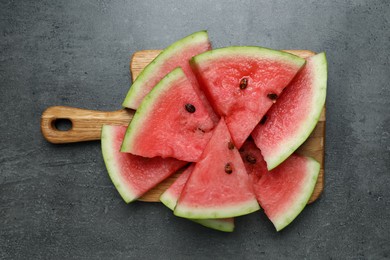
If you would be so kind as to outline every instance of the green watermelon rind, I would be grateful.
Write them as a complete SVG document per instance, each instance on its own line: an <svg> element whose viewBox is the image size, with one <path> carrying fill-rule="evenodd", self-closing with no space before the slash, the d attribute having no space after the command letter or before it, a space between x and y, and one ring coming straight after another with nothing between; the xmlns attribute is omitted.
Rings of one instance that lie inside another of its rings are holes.
<svg viewBox="0 0 390 260"><path fill-rule="evenodd" d="M225 232L233 232L234 230L234 223L230 223L222 220L214 219L188 219L190 220L206 227ZM177 203L177 199L172 196L169 192L164 192L160 197L160 201L167 207L173 211L174 211L175 207Z"/></svg>
<svg viewBox="0 0 390 260"><path fill-rule="evenodd" d="M126 203L130 203L138 198L138 196L130 187L121 184L126 182L121 176L120 171L121 173L120 166L116 162L115 157L114 159L113 155L118 152L113 150L113 146L111 145L113 142L114 134L112 133L113 127L109 125L103 125L101 132L101 147L104 161L110 178L112 182L118 191L120 195Z"/></svg>
<svg viewBox="0 0 390 260"><path fill-rule="evenodd" d="M314 159L309 157L305 157L308 159L308 165L307 165L309 173L307 177L307 180L303 181L304 185L302 189L299 194L298 198L294 200L294 204L285 212L281 213L279 218L274 218L272 221L277 231L279 231L283 229L291 223L303 210L307 204L310 198L313 193L319 175L320 169L320 164Z"/></svg>
<svg viewBox="0 0 390 260"><path fill-rule="evenodd" d="M171 83L181 78L186 76L183 71L180 67L178 67L165 76L145 97L133 117L127 129L121 148L121 152L128 152L130 151L134 141L137 137L137 131L141 130L143 124L148 118L143 116L152 112L154 108L153 103L159 98L162 93L166 92L168 87L170 87Z"/></svg>
<svg viewBox="0 0 390 260"><path fill-rule="evenodd" d="M197 64L206 63L209 61L213 61L219 58L225 58L234 55L238 55L241 57L245 55L249 57L255 57L266 58L268 57L273 59L278 58L282 61L284 61L289 64L296 65L298 68L303 66L306 60L295 55L285 52L271 49L257 46L229 46L231 47L226 47L212 50L199 54L193 57L190 61L191 66L196 68Z"/></svg>
<svg viewBox="0 0 390 260"><path fill-rule="evenodd" d="M235 205L227 206L219 207L221 208L215 207L211 208L193 207L187 207L184 205L180 205L180 207L176 207L174 211L174 215L181 217L192 219L218 219L235 217L244 215L252 213L260 209L258 202L254 199L244 203L240 203L239 206Z"/></svg>
<svg viewBox="0 0 390 260"><path fill-rule="evenodd" d="M234 230L234 223L230 223L219 219L190 219L190 220L206 227L220 231L227 232L233 232Z"/></svg>
<svg viewBox="0 0 390 260"><path fill-rule="evenodd" d="M314 61L316 70L316 82L312 84L316 90L316 94L314 97L313 107L310 109L310 113L307 118L306 123L300 125L300 130L296 132L301 133L292 138L284 144L280 146L280 152L276 153L280 155L277 157L269 157L264 159L267 161L267 166L268 170L272 170L279 165L289 157L294 151L298 149L310 135L316 126L320 118L326 100L327 78L327 62L325 53L323 52L311 57Z"/></svg>
<svg viewBox="0 0 390 260"><path fill-rule="evenodd" d="M208 34L206 30L196 32L176 42L169 46L165 49L150 63L144 68L133 83L128 92L122 105L124 107L135 109L137 109L137 105L133 104L134 100L135 101L139 91L143 86L144 82L148 80L155 72L159 67L163 65L165 61L181 51L190 45L194 45L202 42L207 43L209 42Z"/></svg>
<svg viewBox="0 0 390 260"><path fill-rule="evenodd" d="M160 197L160 201L167 207L173 211L177 203L177 199L173 197L170 193L166 191Z"/></svg>

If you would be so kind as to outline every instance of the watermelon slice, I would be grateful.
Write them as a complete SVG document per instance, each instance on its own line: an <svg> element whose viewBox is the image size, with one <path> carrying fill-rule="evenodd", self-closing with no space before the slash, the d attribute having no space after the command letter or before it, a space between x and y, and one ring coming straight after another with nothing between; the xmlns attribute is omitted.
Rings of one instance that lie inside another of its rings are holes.
<svg viewBox="0 0 390 260"><path fill-rule="evenodd" d="M207 31L199 31L188 36L174 43L168 47L155 58L151 63L147 65L133 83L122 105L123 106L137 110L145 96L149 93L158 82L170 72L177 67L181 67L197 93L208 110L213 119L217 124L218 118L215 114L202 91L200 91L197 80L190 67L189 60L196 55L202 53L211 49L211 45L208 36Z"/></svg>
<svg viewBox="0 0 390 260"><path fill-rule="evenodd" d="M266 117L261 122L251 134L256 144L260 149L269 169L273 169L291 155L309 136L315 127L318 121L325 102L327 81L327 63L325 53L320 53L307 59L306 65L283 92L278 100L267 113Z"/></svg>
<svg viewBox="0 0 390 260"><path fill-rule="evenodd" d="M169 188L161 195L160 200L162 203L172 210L174 210L180 195L183 189L185 184L194 168L194 163L191 166L187 168ZM226 219L192 219L192 221L196 222L204 226L221 231L228 232L232 232L234 229L234 218L228 218Z"/></svg>
<svg viewBox="0 0 390 260"><path fill-rule="evenodd" d="M205 149L200 160L196 165L180 196L179 200L174 210L174 214L181 217L195 219L228 218L248 214L259 209L248 175L239 153L232 143L231 137L228 130L224 119L222 118L214 131L213 135Z"/></svg>
<svg viewBox="0 0 390 260"><path fill-rule="evenodd" d="M158 157L154 158L147 158L119 152L120 147L126 131L126 126L116 126L104 125L102 128L101 143L103 156L108 173L113 183L124 200L127 203L131 202L142 196L142 195L175 172L187 163L171 158L163 159Z"/></svg>
<svg viewBox="0 0 390 260"><path fill-rule="evenodd" d="M293 221L305 207L313 192L320 170L320 164L312 158L294 154L277 167L271 171L268 171L266 163L263 158L260 151L253 142L252 140L248 140L244 144L241 149L240 153L244 161L251 179L257 199L265 213L274 225L278 232Z"/></svg>
<svg viewBox="0 0 390 260"><path fill-rule="evenodd" d="M305 207L313 192L318 176L320 169L320 163L309 157L300 156L293 154L284 162L272 171L265 173L259 181L254 184L256 194L259 202L267 216L272 222L278 232L293 221Z"/></svg>
<svg viewBox="0 0 390 260"><path fill-rule="evenodd" d="M236 147L240 147L244 142L258 123L280 94L285 86L287 86L304 64L305 60L289 53L258 47L227 47L206 52L196 56L191 61L191 65L199 81L215 111L221 116L225 117L226 123L231 134Z"/></svg>
<svg viewBox="0 0 390 260"><path fill-rule="evenodd" d="M206 145L211 137L214 124L207 111L181 68L176 68L159 82L150 93L146 96L141 105L136 112L128 127L121 149L122 152L127 152L146 157L151 157L160 156L164 158L168 157L172 157L180 160L192 162L198 161Z"/></svg>

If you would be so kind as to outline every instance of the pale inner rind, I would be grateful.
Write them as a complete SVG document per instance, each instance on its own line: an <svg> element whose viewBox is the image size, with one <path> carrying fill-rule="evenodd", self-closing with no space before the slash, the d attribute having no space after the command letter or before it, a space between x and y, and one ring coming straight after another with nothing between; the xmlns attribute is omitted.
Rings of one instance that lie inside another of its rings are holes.
<svg viewBox="0 0 390 260"><path fill-rule="evenodd" d="M267 162L267 167L269 171L276 167L285 160L308 138L315 127L320 117L323 107L325 103L326 95L327 75L327 71L326 58L324 52L315 56L313 56L314 62L312 66L316 68L314 74L315 74L314 79L316 80L311 83L314 87L314 95L311 102L312 106L309 110L310 112L307 116L305 123L301 123L296 131L296 135L292 136L288 139L284 140L279 146L274 147L274 151L273 154L265 155L264 158ZM286 149L287 146L290 149Z"/></svg>
<svg viewBox="0 0 390 260"><path fill-rule="evenodd" d="M133 100L136 100L138 93L143 86L144 82L148 80L151 76L152 77L157 68L161 67L165 62L175 54L181 52L181 50L185 49L192 45L196 45L203 42L206 43L208 42L208 36L206 31L201 31L190 35L180 40L169 46L163 51L151 62L143 69L141 73L134 82L130 88L128 92L122 105L124 107L135 108L136 104L134 104Z"/></svg>
<svg viewBox="0 0 390 260"><path fill-rule="evenodd" d="M277 231L279 231L285 227L293 221L305 207L312 194L316 184L320 169L320 164L313 159L307 157L308 161L307 166L307 172L305 180L303 180L302 190L296 194L298 195L292 202L293 204L288 207L287 211L282 212L280 215L273 218L272 221Z"/></svg>
<svg viewBox="0 0 390 260"><path fill-rule="evenodd" d="M138 198L132 189L128 186L121 184L126 182L121 175L121 170L115 159L113 155L118 152L113 150L112 144L114 141L114 133L112 133L113 127L105 124L102 128L101 141L102 150L103 158L105 162L107 170L111 180L125 202L128 203Z"/></svg>
<svg viewBox="0 0 390 260"><path fill-rule="evenodd" d="M175 209L174 214L181 217L195 219L208 219L223 218L227 218L245 215L256 211L260 209L260 207L256 199L254 199L247 202L242 202L238 205L208 208L200 207L195 208L195 207L183 205L178 205Z"/></svg>

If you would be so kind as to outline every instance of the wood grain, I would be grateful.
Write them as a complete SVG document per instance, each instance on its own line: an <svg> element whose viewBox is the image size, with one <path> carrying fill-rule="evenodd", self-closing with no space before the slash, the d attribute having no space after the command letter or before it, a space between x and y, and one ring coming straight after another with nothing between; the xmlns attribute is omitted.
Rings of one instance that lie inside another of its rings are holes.
<svg viewBox="0 0 390 260"><path fill-rule="evenodd" d="M52 143L68 143L97 140L100 140L101 129L104 124L119 125L127 125L133 116L134 112L133 110L125 109L109 112L89 110L63 106L53 106L44 111L41 117L41 131L46 140ZM60 119L70 120L72 125L70 130L62 131L56 128L54 123Z"/></svg>
<svg viewBox="0 0 390 260"><path fill-rule="evenodd" d="M324 187L324 156L325 134L325 123L326 119L325 106L316 127L306 141L297 151L297 153L315 158L321 164L321 168L317 182L313 193L308 203L311 203L318 199L323 191ZM132 57L130 64L130 71L134 81L148 63L149 64L162 50L145 50L143 51L135 52ZM177 178L181 172L179 171L147 193L138 200L150 202L158 202L160 196ZM285 50L285 51L304 58L310 57L315 54L314 52L307 50Z"/></svg>

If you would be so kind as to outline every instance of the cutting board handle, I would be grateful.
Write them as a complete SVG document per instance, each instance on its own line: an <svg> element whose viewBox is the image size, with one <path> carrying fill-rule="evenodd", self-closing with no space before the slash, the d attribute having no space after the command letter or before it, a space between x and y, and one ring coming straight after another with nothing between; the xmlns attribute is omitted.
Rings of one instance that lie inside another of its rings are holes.
<svg viewBox="0 0 390 260"><path fill-rule="evenodd" d="M119 125L128 125L134 114L134 110L123 109L111 112L88 110L63 106L53 106L46 109L41 116L41 130L43 135L46 140L52 143L69 143L86 141L99 140L101 133L101 129L104 124ZM56 125L57 120L69 120L71 125L69 130L59 130Z"/></svg>

